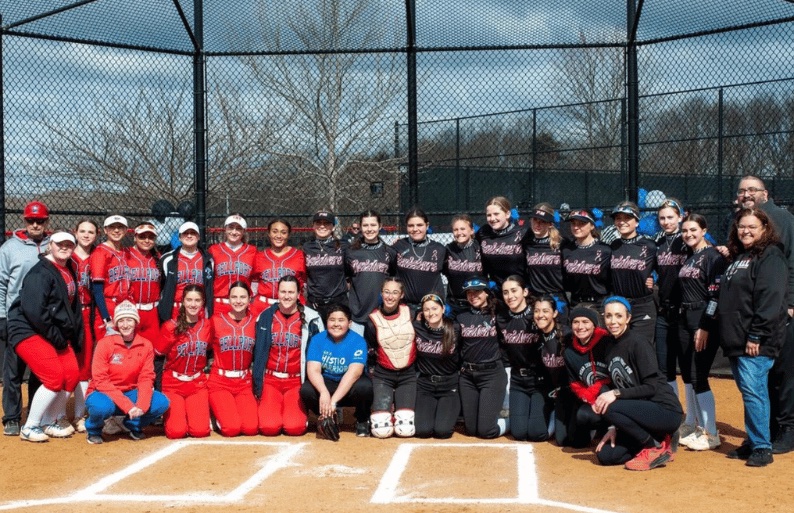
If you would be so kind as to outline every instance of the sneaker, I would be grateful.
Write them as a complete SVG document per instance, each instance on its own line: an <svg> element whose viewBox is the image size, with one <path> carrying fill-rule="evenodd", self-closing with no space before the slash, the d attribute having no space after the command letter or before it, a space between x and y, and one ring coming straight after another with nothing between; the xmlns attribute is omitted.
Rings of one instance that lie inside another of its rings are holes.
<svg viewBox="0 0 794 513"><path fill-rule="evenodd" d="M114 435L130 431L123 424L124 417L120 416L112 416L105 420L103 430L102 429L103 434Z"/></svg>
<svg viewBox="0 0 794 513"><path fill-rule="evenodd" d="M680 429L680 434L679 445L685 447L689 448L690 444L694 443L697 438L701 435L702 430L698 427L687 425L683 425Z"/></svg>
<svg viewBox="0 0 794 513"><path fill-rule="evenodd" d="M46 435L53 438L69 438L74 434L75 430L71 425L67 423L65 428L61 426L58 421L57 421L45 426L43 430Z"/></svg>
<svg viewBox="0 0 794 513"><path fill-rule="evenodd" d="M145 439L146 437L145 432L141 431L130 430L128 434L131 439L137 441Z"/></svg>
<svg viewBox="0 0 794 513"><path fill-rule="evenodd" d="M25 441L36 442L46 442L49 440L49 436L42 430L40 426L26 426L21 429L20 438Z"/></svg>
<svg viewBox="0 0 794 513"><path fill-rule="evenodd" d="M755 448L747 460L746 465L752 467L763 467L773 462L772 450L769 448Z"/></svg>
<svg viewBox="0 0 794 513"><path fill-rule="evenodd" d="M18 420L8 420L4 426L3 434L6 436L20 436L20 426Z"/></svg>
<svg viewBox="0 0 794 513"><path fill-rule="evenodd" d="M87 437L87 442L90 444L96 445L98 444L102 444L104 440L103 439L101 435L93 435L89 434Z"/></svg>
<svg viewBox="0 0 794 513"><path fill-rule="evenodd" d="M697 430L697 426L693 424L688 424L682 423L679 428L680 438L682 439L689 436Z"/></svg>
<svg viewBox="0 0 794 513"><path fill-rule="evenodd" d="M733 450L728 452L726 455L728 458L733 459L748 460L752 454L753 450L751 445L746 439L740 446Z"/></svg>
<svg viewBox="0 0 794 513"><path fill-rule="evenodd" d="M644 471L663 466L670 460L671 453L664 447L654 447L652 448L646 448L641 451L631 460L625 463L625 468L629 470L640 471Z"/></svg>
<svg viewBox="0 0 794 513"><path fill-rule="evenodd" d="M679 434L678 430L671 435L666 436L662 442L662 448L668 453L670 462L674 461L675 455L678 449L679 443Z"/></svg>
<svg viewBox="0 0 794 513"><path fill-rule="evenodd" d="M775 439L772 444L772 454L784 454L794 450L794 427L785 426L781 427Z"/></svg>
<svg viewBox="0 0 794 513"><path fill-rule="evenodd" d="M697 438L687 446L690 450L699 451L712 450L717 448L722 444L719 436L719 432L713 435L703 430Z"/></svg>
<svg viewBox="0 0 794 513"><path fill-rule="evenodd" d="M85 418L81 417L74 422L73 426L76 432L79 433L85 433L86 431L85 422Z"/></svg>
<svg viewBox="0 0 794 513"><path fill-rule="evenodd" d="M364 422L356 422L356 437L370 437L370 429L369 420Z"/></svg>

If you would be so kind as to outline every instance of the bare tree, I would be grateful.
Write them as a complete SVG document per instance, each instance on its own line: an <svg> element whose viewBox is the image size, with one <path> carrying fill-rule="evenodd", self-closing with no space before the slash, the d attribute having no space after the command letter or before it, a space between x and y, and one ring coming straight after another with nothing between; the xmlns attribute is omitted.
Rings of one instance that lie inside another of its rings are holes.
<svg viewBox="0 0 794 513"><path fill-rule="evenodd" d="M372 23L371 11L373 4L370 0L322 0L318 2L289 1L278 8L291 14L274 22L264 6L259 17L263 41L275 53L294 51L319 52L292 55L252 56L240 57L263 94L261 100L272 116L288 121L264 150L297 173L290 175L303 184L302 199L310 198L316 207L322 205L336 210L361 209L369 203L369 180L386 172L397 174L396 159L382 159L393 135L390 121L401 106L397 100L403 92L401 57L399 53L341 53L347 50L393 47L399 36L396 29Z"/></svg>

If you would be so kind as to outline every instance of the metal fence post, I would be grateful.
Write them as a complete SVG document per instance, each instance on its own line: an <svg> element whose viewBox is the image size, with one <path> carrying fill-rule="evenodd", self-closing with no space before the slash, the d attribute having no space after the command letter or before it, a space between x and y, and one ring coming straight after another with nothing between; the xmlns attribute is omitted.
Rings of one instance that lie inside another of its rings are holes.
<svg viewBox="0 0 794 513"><path fill-rule="evenodd" d="M4 30L2 30L3 22L2 16L0 13L0 188L3 192L0 195L0 243L5 241L6 224L5 226L6 211L5 198L6 194L5 179L5 152L4 143L5 139L4 110L4 95L3 70L4 66L3 51L3 43Z"/></svg>
<svg viewBox="0 0 794 513"><path fill-rule="evenodd" d="M724 114L723 107L724 93L723 88L719 88L718 93L718 125L717 170L717 201L718 203L722 202L723 196L723 184L724 146Z"/></svg>
<svg viewBox="0 0 794 513"><path fill-rule="evenodd" d="M460 191L460 118L456 118L455 122L456 128L455 155L455 191L456 197L455 204L456 210L461 210ZM465 201L465 207L464 212L468 207L468 195Z"/></svg>
<svg viewBox="0 0 794 513"><path fill-rule="evenodd" d="M416 62L416 13L414 0L406 0L407 47L406 49L407 57L408 131L408 156L409 196L411 207L418 203L418 171L417 108L417 85Z"/></svg>
<svg viewBox="0 0 794 513"><path fill-rule="evenodd" d="M535 192L536 194L535 187L536 179L535 175L537 172L537 108L533 108L532 111L532 164L531 162L532 170L530 177L530 204L534 204Z"/></svg>
<svg viewBox="0 0 794 513"><path fill-rule="evenodd" d="M206 68L203 31L204 26L203 15L203 0L195 0L194 7L194 29L196 44L193 56L194 102L194 146L195 196L198 225L202 228L201 233L202 241L206 241L206 199L207 191L206 178L207 166L206 137L206 87L205 78Z"/></svg>
<svg viewBox="0 0 794 513"><path fill-rule="evenodd" d="M639 104L637 56L637 49L634 37L638 20L635 0L627 0L627 46L625 55L626 59L627 75L628 121L627 127L628 133L628 196L631 201L637 202L639 185L639 135L638 112Z"/></svg>

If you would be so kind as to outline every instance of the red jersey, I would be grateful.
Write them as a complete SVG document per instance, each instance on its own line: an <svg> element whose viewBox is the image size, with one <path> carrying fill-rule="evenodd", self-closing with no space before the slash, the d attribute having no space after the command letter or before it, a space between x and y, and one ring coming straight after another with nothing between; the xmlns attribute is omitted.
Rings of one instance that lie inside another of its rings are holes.
<svg viewBox="0 0 794 513"><path fill-rule="evenodd" d="M92 362L92 377L87 391L87 395L94 391L98 391L108 396L123 412L127 413L132 407L137 406L145 411L149 411L154 384L154 352L151 342L144 338L136 335L128 348L120 335L116 334L104 337L97 342ZM134 389L138 390L137 403L133 404L123 393Z"/></svg>
<svg viewBox="0 0 794 513"><path fill-rule="evenodd" d="M239 322L235 322L229 315L225 315L213 316L211 320L213 329L212 346L214 357L213 368L221 369L229 371L236 371L249 370L252 362L256 330L255 318L249 314Z"/></svg>
<svg viewBox="0 0 794 513"><path fill-rule="evenodd" d="M52 262L56 268L59 272L66 285L67 293L70 304L74 299L77 293L77 284L70 271L68 267L60 265L56 262Z"/></svg>
<svg viewBox="0 0 794 513"><path fill-rule="evenodd" d="M177 283L173 302L178 303L182 301L184 289L187 285L194 284L203 286L203 262L201 253L197 251L193 256L187 256L180 250L177 265Z"/></svg>
<svg viewBox="0 0 794 513"><path fill-rule="evenodd" d="M299 285L299 294L302 289L306 281L306 272L305 257L304 252L295 248L291 248L283 254L279 256L275 255L269 248L257 254L255 273L259 281L257 295L272 299L277 299L277 285L279 280L286 275L293 275L298 279Z"/></svg>
<svg viewBox="0 0 794 513"><path fill-rule="evenodd" d="M90 264L90 256L84 259L80 257L77 253L73 252L72 257L77 273L78 281L78 291L80 303L83 307L91 304L91 279L89 262Z"/></svg>
<svg viewBox="0 0 794 513"><path fill-rule="evenodd" d="M197 323L181 334L176 334L176 320L170 320L163 324L160 331L160 335L153 345L157 354L166 356L164 367L165 371L172 371L185 375L194 375L198 372L202 372L207 362L207 351L212 338L212 326L210 320L200 319Z"/></svg>
<svg viewBox="0 0 794 513"><path fill-rule="evenodd" d="M254 269L257 252L256 248L249 244L244 244L235 250L232 249L224 242L210 246L208 251L214 262L214 279L213 286L215 299L222 298L228 298L230 284L241 279L250 284Z"/></svg>
<svg viewBox="0 0 794 513"><path fill-rule="evenodd" d="M101 244L92 252L89 265L91 278L92 282L104 282L103 292L105 299L110 299L118 303L129 298L129 283L126 276L125 267L125 249L117 251L105 244ZM108 311L112 313L113 309L109 307Z"/></svg>
<svg viewBox="0 0 794 513"><path fill-rule="evenodd" d="M133 247L128 250L125 255L126 267L126 273L129 283L131 300L137 304L146 304L158 301L160 294L160 272L157 265L159 261L151 254L145 255L137 248Z"/></svg>
<svg viewBox="0 0 794 513"><path fill-rule="evenodd" d="M272 341L266 366L268 370L296 375L301 373L301 314L297 311L287 318L278 308L273 316L272 327Z"/></svg>

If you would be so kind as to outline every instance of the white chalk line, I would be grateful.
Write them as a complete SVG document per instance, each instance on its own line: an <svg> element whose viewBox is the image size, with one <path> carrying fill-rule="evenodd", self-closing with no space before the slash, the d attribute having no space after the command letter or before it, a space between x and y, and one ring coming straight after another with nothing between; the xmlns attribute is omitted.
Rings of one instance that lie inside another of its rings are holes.
<svg viewBox="0 0 794 513"><path fill-rule="evenodd" d="M299 443L243 441L185 441L174 442L119 471L103 478L96 483L69 496L34 500L19 500L0 505L0 511L29 507L97 501L128 502L177 502L226 503L240 501L251 491L276 471L289 465L291 461L308 443ZM196 445L259 445L281 447L280 451L268 459L265 465L247 480L230 492L222 495L201 493L192 493L176 495L104 494L100 492L184 448Z"/></svg>
<svg viewBox="0 0 794 513"><path fill-rule="evenodd" d="M507 444L476 443L470 444L443 443L427 444L405 443L399 446L370 501L376 504L408 503L437 504L516 504L548 506L585 513L615 513L611 511L568 503L543 499L539 497L538 479L532 445L527 443ZM517 496L504 498L470 498L466 499L453 497L445 498L418 498L407 495L399 495L397 491L401 478L406 469L414 449L427 447L446 447L515 449L517 456Z"/></svg>

